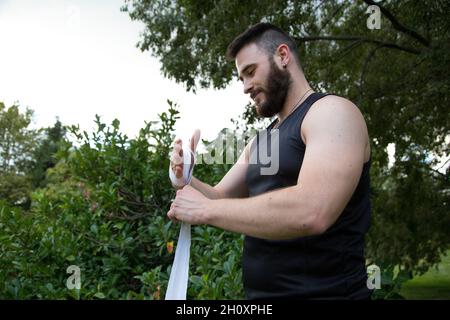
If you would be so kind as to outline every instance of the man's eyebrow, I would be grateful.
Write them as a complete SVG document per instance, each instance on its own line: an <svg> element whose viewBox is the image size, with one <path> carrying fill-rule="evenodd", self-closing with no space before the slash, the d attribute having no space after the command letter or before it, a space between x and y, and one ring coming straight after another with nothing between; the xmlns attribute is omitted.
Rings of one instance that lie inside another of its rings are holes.
<svg viewBox="0 0 450 320"><path fill-rule="evenodd" d="M240 74L238 74L238 79L242 81L243 80L241 75L247 71L245 70L247 70L252 67L256 65L256 63L252 63L247 65L241 70Z"/></svg>

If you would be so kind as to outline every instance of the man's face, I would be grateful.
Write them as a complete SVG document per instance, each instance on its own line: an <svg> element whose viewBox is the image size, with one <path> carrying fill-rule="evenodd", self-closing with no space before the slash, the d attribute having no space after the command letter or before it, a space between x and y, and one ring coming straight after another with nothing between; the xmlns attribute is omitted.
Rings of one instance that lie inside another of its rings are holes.
<svg viewBox="0 0 450 320"><path fill-rule="evenodd" d="M255 44L251 43L240 50L236 57L236 64L238 71L239 78L244 82L244 93L248 93L255 103L258 115L265 117L271 117L282 110L291 82L291 78L290 74L287 70L279 68L276 64L273 57L270 57Z"/></svg>

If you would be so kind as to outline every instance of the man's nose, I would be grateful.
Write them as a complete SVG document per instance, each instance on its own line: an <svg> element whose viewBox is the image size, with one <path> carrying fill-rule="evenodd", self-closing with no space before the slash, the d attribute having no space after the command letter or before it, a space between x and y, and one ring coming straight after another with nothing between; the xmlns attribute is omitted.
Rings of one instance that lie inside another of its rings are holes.
<svg viewBox="0 0 450 320"><path fill-rule="evenodd" d="M244 79L244 94L247 94L251 92L253 88L253 86L251 82L249 81L245 81Z"/></svg>

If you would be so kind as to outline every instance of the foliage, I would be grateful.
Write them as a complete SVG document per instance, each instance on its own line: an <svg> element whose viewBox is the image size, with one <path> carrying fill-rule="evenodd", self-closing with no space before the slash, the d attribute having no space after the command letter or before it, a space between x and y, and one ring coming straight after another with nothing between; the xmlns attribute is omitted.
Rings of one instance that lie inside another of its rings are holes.
<svg viewBox="0 0 450 320"><path fill-rule="evenodd" d="M31 192L36 188L45 186L46 182L46 173L48 169L54 167L56 163L55 155L61 142L65 140L65 129L59 120L51 127L37 130L29 128L33 117L33 111L27 108L25 112L21 112L18 105L14 104L7 109L3 103L0 103L0 198L12 205L18 205L25 209L29 209Z"/></svg>
<svg viewBox="0 0 450 320"><path fill-rule="evenodd" d="M171 245L177 238L179 227L165 217L174 192L167 175L169 163L168 153L173 139L173 129L178 112L170 101L168 113L161 113L159 122L151 121L142 128L136 138L131 139L120 132L119 121L115 119L109 127L96 117L97 130L91 134L81 132L76 125L68 129L76 139L75 143L63 141L57 154L58 164L47 171L46 186L33 192L31 210L25 211L2 202L0 206L0 269L5 271L0 274L0 298L44 299L160 299L164 297L174 253ZM242 237L210 227L198 226L193 228L193 241L191 255L191 272L188 298L202 299L235 298L243 297L240 264ZM79 266L81 271L81 290L68 290L65 283L69 276L65 270L71 265ZM198 174L202 179L210 172L199 170Z"/></svg>
<svg viewBox="0 0 450 320"><path fill-rule="evenodd" d="M449 1L384 1L379 3L382 14L382 27L379 31L366 29L367 7L374 1L260 1L257 5L237 1L149 0L129 0L124 7L132 19L144 21L145 29L139 47L144 51L148 50L161 60L164 75L184 84L191 90L202 87L224 88L236 73L233 63L225 61L224 52L229 42L249 25L261 21L273 22L294 36L299 46L302 66L313 88L348 97L358 105L366 118L372 142L372 187L373 213L372 226L367 239L367 264L376 263L382 269L382 290L375 292L375 298L402 298L398 293L404 281L436 264L450 243L449 172L437 167L439 160L448 156L449 119L447 115L449 79L445 71L449 69ZM21 113L16 105L7 108L0 102L0 296L5 299L162 299L165 293L179 227L168 220L165 215L174 193L167 177L172 134L178 112L169 100L168 112L159 115L159 121L147 122L134 139L120 133L120 122L116 119L109 126L96 117L97 130L89 134L72 125L68 130L76 140L72 143L65 139L65 128L57 121L53 128L30 130L31 109ZM193 230L193 244L191 248L191 272L188 295L189 299L243 299L240 258L242 247L242 236L206 226L195 226ZM194 171L198 178L210 184L216 184L231 166L226 164L199 164ZM236 131L241 134L265 124L256 118L252 107L247 105L240 120L235 121ZM81 268L81 290L66 289L67 269L72 264ZM388 163L387 145L395 145L395 163Z"/></svg>
<svg viewBox="0 0 450 320"><path fill-rule="evenodd" d="M45 186L47 182L45 177L47 170L55 166L57 161L55 156L61 144L65 139L66 129L58 119L52 127L45 128L39 138L37 147L36 147L32 156L32 164L30 169L30 173L33 189Z"/></svg>
<svg viewBox="0 0 450 320"><path fill-rule="evenodd" d="M4 103L0 102L0 198L13 205L25 205L28 200L28 195L31 189L31 181L27 174L30 167L32 157L36 144L37 131L28 128L32 118L33 111L28 109L23 113L20 112L18 105L13 105L7 108Z"/></svg>
<svg viewBox="0 0 450 320"><path fill-rule="evenodd" d="M450 170L448 166L449 117L448 113L450 80L445 70L450 69L449 49L450 45L450 21L447 13L450 8L449 1L351 1L259 1L256 7L253 2L231 1L202 2L190 0L165 1L161 0L127 0L123 8L133 20L143 21L145 28L138 46L143 51L149 51L161 61L163 74L184 84L190 90L202 87L224 88L236 73L234 64L225 60L224 54L230 41L250 25L262 21L274 23L291 34L299 46L301 64L307 78L314 89L346 96L358 105L366 119L372 144L373 223L367 241L368 263L377 263L384 272L385 297L392 296L390 291L397 292L402 282L413 275L422 273L439 261L441 255L449 246L449 211ZM379 5L381 13L381 29L367 29L368 5ZM248 105L242 116L250 126L258 121ZM390 144L395 146L395 162L391 165L388 160L387 148ZM397 280L400 285L390 285ZM443 159L444 165L437 165Z"/></svg>

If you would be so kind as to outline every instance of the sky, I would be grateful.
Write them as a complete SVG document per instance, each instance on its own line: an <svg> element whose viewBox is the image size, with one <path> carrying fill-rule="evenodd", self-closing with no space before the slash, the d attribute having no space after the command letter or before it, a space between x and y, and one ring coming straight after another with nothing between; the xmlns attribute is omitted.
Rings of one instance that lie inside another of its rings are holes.
<svg viewBox="0 0 450 320"><path fill-rule="evenodd" d="M181 117L176 126L176 134L185 137L198 127L202 132L202 138L212 140L223 127L232 128L231 118L237 119L250 99L243 92L243 86L235 79L225 90L198 90L196 94L188 93L183 85L163 77L160 71L161 63L148 52L141 52L136 46L145 25L130 19L127 13L119 11L124 0L104 0L98 1L76 0L0 0L0 100L9 106L17 101L22 108L29 107L35 111L33 127L52 126L57 116L65 124L79 124L82 129L91 131L94 126L94 116L98 113L107 124L117 117L121 122L121 129L133 138L144 125L144 121L157 120L157 114L167 110L167 98L178 103Z"/></svg>
<svg viewBox="0 0 450 320"><path fill-rule="evenodd" d="M121 130L131 137L135 136L146 121L158 120L157 114L168 109L167 98L179 104L180 118L176 125L175 135L188 138L195 128L199 128L204 139L213 140L222 128L233 128L230 118L239 118L250 99L243 92L243 85L236 78L225 90L199 89L196 94L187 92L184 86L162 76L160 62L148 52L141 52L136 46L145 25L130 19L127 13L119 11L125 0L101 0L97 1L81 0L0 0L0 100L8 106L18 102L23 110L28 107L34 110L34 120L32 126L36 128L52 126L57 116L65 125L79 124L80 128L89 132L94 128L95 114L99 114L105 122L109 123L116 118L121 121ZM394 158L395 147L390 144L388 151L391 164Z"/></svg>

